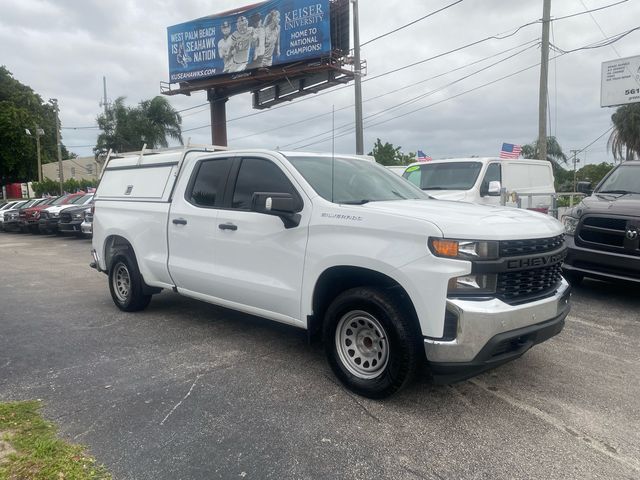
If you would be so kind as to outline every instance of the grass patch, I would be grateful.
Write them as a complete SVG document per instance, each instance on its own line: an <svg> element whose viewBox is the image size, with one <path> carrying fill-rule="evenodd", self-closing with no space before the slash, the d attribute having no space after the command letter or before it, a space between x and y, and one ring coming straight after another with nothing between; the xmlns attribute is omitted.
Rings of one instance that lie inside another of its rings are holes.
<svg viewBox="0 0 640 480"><path fill-rule="evenodd" d="M39 413L41 403L36 401L0 403L0 480L106 480L112 478L103 466L96 465L94 459L85 453L85 447L67 443L57 438L55 426L42 418Z"/></svg>

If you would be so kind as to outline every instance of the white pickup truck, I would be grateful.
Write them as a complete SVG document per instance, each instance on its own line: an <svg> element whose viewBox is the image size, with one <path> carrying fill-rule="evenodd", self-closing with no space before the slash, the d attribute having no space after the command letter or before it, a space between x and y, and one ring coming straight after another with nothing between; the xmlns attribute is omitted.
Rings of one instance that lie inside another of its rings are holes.
<svg viewBox="0 0 640 480"><path fill-rule="evenodd" d="M138 153L109 159L96 194L92 266L108 275L112 299L122 311L144 310L154 293L166 288L183 295L309 330L310 340L322 336L330 366L338 378L355 393L374 398L386 397L406 385L425 366L436 383L461 380L521 356L530 347L560 333L569 309L569 284L561 277L561 264L565 254L563 226L553 218L538 213L506 207L491 207L433 199L416 187L366 157L257 150L215 151L211 148L191 147L178 151Z"/></svg>

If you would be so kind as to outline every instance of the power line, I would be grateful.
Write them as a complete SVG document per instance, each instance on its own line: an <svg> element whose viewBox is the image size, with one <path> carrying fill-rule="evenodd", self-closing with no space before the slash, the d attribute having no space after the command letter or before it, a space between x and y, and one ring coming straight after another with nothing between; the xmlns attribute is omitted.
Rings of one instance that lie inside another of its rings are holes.
<svg viewBox="0 0 640 480"><path fill-rule="evenodd" d="M604 132L594 140L586 146L581 149L576 152L580 153L586 150L590 147L615 128L615 125L613 125L610 127Z"/></svg>
<svg viewBox="0 0 640 480"><path fill-rule="evenodd" d="M512 73L460 93L447 98L421 107L387 119L382 120L372 124L367 125L367 127L373 127L417 112L440 104L467 94L488 86L492 85L501 81L519 74L531 69L538 67L541 63L536 63ZM294 149L297 150L322 142L327 141L327 137L320 140L303 145ZM337 137L341 137L351 133L351 130L348 131L335 136ZM561 54L558 56L562 56L566 54Z"/></svg>
<svg viewBox="0 0 640 480"><path fill-rule="evenodd" d="M404 86L388 92L365 99L363 103L369 102L397 92L429 81L469 67L509 52L526 45L530 45L528 47L487 67L479 71L485 70L524 52L525 51L538 45L538 39L534 39L516 46L491 55L462 66ZM259 132L231 139L235 141L259 135L311 120L333 113L333 111L297 120L298 121L286 124ZM339 111L351 108L355 105L352 104L339 108L334 111ZM477 71L458 80L459 81L479 72ZM429 95L439 90L434 90L424 95ZM292 144L299 143L294 141ZM531 45L534 41L536 43Z"/></svg>
<svg viewBox="0 0 640 480"><path fill-rule="evenodd" d="M605 39L607 38L607 34L605 33L603 29L597 21L595 17L589 11L589 15L600 31ZM612 48L618 57L620 57L620 55L615 46L611 45ZM584 2L585 1L581 0L580 1L586 12L588 8Z"/></svg>
<svg viewBox="0 0 640 480"><path fill-rule="evenodd" d="M379 121L379 122L367 125L367 127L373 127L412 114L416 112L445 102L480 89L539 66L540 62L497 79L461 93L447 98L437 102L432 103L390 118ZM549 60L554 60L569 53L589 48L597 48L609 45L596 42L574 50L566 52L562 52ZM327 141L329 138L324 138L295 148L296 150L310 146L319 143ZM610 38L617 38L617 40L634 30L640 29L640 26L627 32L615 35ZM338 138L350 134L352 129L335 136ZM313 137L308 137L287 145L292 145ZM330 132L325 132L319 135L323 135Z"/></svg>
<svg viewBox="0 0 640 480"><path fill-rule="evenodd" d="M586 14L590 14L593 12L602 10L625 3L629 0L622 0L615 3L596 8L590 10L586 10L587 8L583 2L583 6L585 7L585 11L567 15L561 17L557 17L550 20L553 21L561 20L578 16Z"/></svg>
<svg viewBox="0 0 640 480"><path fill-rule="evenodd" d="M387 36L397 32L412 25L443 11L456 5L462 2L464 0L458 0L454 2L441 8L426 15L406 24L392 30L383 34L373 38L365 42L360 44L361 47Z"/></svg>
<svg viewBox="0 0 640 480"><path fill-rule="evenodd" d="M484 38L422 60L400 67L395 68L369 78L365 79L362 83L368 82L427 62L439 58L452 54L490 40L503 40L511 37L515 35L523 28L541 22L538 20L517 27L512 33L506 34L500 34L489 36ZM287 105L283 105L279 107L275 107L268 110L262 110L241 116L228 119L227 123L257 115L263 114L269 111L276 111L307 100L318 98L318 97L351 87L349 84L345 86L323 92L317 93L313 97L307 96ZM211 123L201 126L183 130L182 133L201 129L211 127Z"/></svg>
<svg viewBox="0 0 640 480"><path fill-rule="evenodd" d="M604 40L590 45L573 49L567 50L562 49L556 45L552 45L552 48L556 51L563 54L571 53L582 50L586 50L600 48L608 46L620 40L635 31L640 30L640 27L636 27L620 34L615 35Z"/></svg>

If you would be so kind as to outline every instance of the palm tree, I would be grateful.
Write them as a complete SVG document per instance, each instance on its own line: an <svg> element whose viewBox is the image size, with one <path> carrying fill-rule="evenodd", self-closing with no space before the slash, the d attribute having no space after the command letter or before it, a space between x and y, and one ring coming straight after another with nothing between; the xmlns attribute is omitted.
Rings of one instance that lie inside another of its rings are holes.
<svg viewBox="0 0 640 480"><path fill-rule="evenodd" d="M181 117L164 97L157 96L153 99L142 101L137 107L127 107L124 103L125 97L119 97L107 109L105 113L100 115L97 120L99 126L103 132L99 136L95 149L96 154L110 150L117 152L140 150L145 142L148 148L168 147L168 137L183 143L181 132Z"/></svg>
<svg viewBox="0 0 640 480"><path fill-rule="evenodd" d="M183 144L181 132L181 116L173 108L169 103L165 97L157 96L152 99L141 102L139 108L141 117L142 135L143 141L151 148L168 146L167 136Z"/></svg>
<svg viewBox="0 0 640 480"><path fill-rule="evenodd" d="M559 144L554 136L549 136L547 139L547 160L551 162L555 171L562 168L561 164L567 165L567 157L562 150L562 148ZM539 156L539 139L529 144L523 145L521 154L523 158L532 159L537 159Z"/></svg>
<svg viewBox="0 0 640 480"><path fill-rule="evenodd" d="M610 148L615 160L632 160L637 157L640 157L640 102L619 107L611 117L614 127L607 144L607 148Z"/></svg>

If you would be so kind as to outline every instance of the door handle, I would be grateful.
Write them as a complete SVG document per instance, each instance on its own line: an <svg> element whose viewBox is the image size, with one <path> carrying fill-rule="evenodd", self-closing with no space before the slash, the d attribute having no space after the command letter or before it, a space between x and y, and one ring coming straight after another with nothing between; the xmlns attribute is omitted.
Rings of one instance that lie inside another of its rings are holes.
<svg viewBox="0 0 640 480"><path fill-rule="evenodd" d="M176 218L172 220L173 223L177 225L185 225L187 224L187 220L182 218Z"/></svg>
<svg viewBox="0 0 640 480"><path fill-rule="evenodd" d="M239 228L235 225L231 223L227 223L223 224L219 224L219 228L222 230L229 230L234 231L238 229Z"/></svg>

